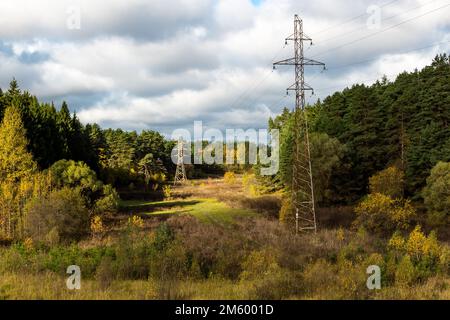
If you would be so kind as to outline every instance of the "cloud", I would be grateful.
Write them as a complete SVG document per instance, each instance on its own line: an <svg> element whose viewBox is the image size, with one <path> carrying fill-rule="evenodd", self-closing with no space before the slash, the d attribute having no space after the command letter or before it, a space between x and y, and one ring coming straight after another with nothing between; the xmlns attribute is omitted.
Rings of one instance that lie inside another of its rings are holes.
<svg viewBox="0 0 450 320"><path fill-rule="evenodd" d="M357 2L320 0L312 2L289 0L174 0L169 4L165 1L130 0L125 2L116 0L72 0L50 1L5 0L0 3L0 67L0 87L5 88L13 77L19 80L22 87L46 101L53 101L58 105L65 99L83 122L97 122L105 127L121 127L128 130L157 129L167 134L174 128L191 127L194 120L203 120L205 125L221 128L252 127L266 127L268 117L279 113L284 106L293 107L293 96L285 97L285 88L293 83L293 69L289 67L272 70L272 61L293 56L293 44L284 45L284 38L293 32L293 13L299 13L303 19L305 32L314 39L314 46L305 43L305 55L325 62L330 69L326 73L314 67L306 70L306 81L315 88L316 95L307 99L312 102L356 82L371 83L386 74L391 80L400 72L426 66L437 53L448 52L450 45L450 6L442 7L448 2L443 0L423 0L390 2L366 0ZM379 4L381 20L378 29L368 29L366 22L370 15L366 10L373 4ZM80 29L67 29L67 21L78 10L67 10L74 7L79 9Z"/></svg>
<svg viewBox="0 0 450 320"><path fill-rule="evenodd" d="M201 25L210 19L208 13L212 11L213 2L206 0L172 0L170 4L163 0L130 0L126 1L114 0L41 0L37 2L33 0L6 0L0 2L1 21L0 38L9 40L26 39L36 37L63 40L69 39L74 41L97 36L112 35L138 38L143 39L161 39L169 37L173 34L182 30L188 25ZM80 29L68 29L68 24L79 12Z"/></svg>

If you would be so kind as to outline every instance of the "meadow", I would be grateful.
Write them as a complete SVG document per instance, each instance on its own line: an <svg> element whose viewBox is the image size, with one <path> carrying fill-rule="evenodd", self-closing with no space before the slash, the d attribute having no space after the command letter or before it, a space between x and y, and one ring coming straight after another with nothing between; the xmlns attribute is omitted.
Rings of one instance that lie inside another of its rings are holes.
<svg viewBox="0 0 450 320"><path fill-rule="evenodd" d="M365 231L345 228L348 210L327 211L327 219L333 221L334 227L321 225L317 234L304 234L296 236L267 212L257 207L266 208L267 196L249 195L243 185L241 176L229 183L221 179L208 179L189 182L185 185L173 188L170 199L163 201L121 200L119 213L105 223L102 232L78 243L48 247L27 242L0 249L0 298L5 299L450 299L449 246L443 242L438 242L418 231L406 238L406 243L415 244L414 250L421 269L404 262L405 253L393 243L392 239L374 236ZM366 267L374 263L382 268L382 289L370 291L366 285L367 276ZM69 290L66 285L66 267L72 264L80 265L82 275L81 290ZM238 195L252 200L240 203L231 200ZM271 201L279 201L280 195L271 195Z"/></svg>

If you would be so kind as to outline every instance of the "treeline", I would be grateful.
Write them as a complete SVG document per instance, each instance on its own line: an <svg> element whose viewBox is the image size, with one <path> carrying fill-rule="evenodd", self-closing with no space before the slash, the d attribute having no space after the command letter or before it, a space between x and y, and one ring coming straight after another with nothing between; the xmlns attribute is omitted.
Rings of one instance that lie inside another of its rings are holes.
<svg viewBox="0 0 450 320"><path fill-rule="evenodd" d="M7 92L0 89L0 123L8 106L15 106L19 111L25 130L29 149L40 170L46 169L59 160L65 159L69 160L82 161L95 171L102 180L119 187L130 183L143 185L146 178L144 172L151 174L154 179L161 180L163 175L169 175L175 170L169 155L175 143L164 138L160 133L150 130L144 130L139 134L134 131L128 132L118 129L111 129L103 130L96 124L83 125L75 114L70 113L67 103L63 102L58 111L53 103L40 103L36 97L20 90L17 81L13 79Z"/></svg>
<svg viewBox="0 0 450 320"><path fill-rule="evenodd" d="M64 101L58 111L53 103L40 103L36 97L25 91L20 90L17 81L13 79L8 90L4 91L0 90L0 123L3 118L5 110L8 106L16 106L20 112L22 121L25 128L28 147L40 170L47 169L56 162L63 159L83 162L96 172L101 180L120 189L139 189L157 188L163 182L172 179L175 169L175 165L171 159L172 150L176 145L176 141L167 139L157 131L149 130L144 130L139 133L135 131L125 131L121 129L103 129L97 124L82 124L75 113L71 115L68 105ZM204 164L198 165L186 165L187 177L202 178L212 175L222 175L226 170L241 171L249 169L251 165L237 165ZM193 158L200 153L191 143L191 163L194 163ZM245 143L246 160L248 158L249 142ZM203 140L203 149L210 143ZM224 158L226 158L226 148L224 148ZM236 143L235 150L239 149Z"/></svg>
<svg viewBox="0 0 450 320"><path fill-rule="evenodd" d="M450 161L450 59L447 54L437 55L430 65L419 71L401 73L392 83L385 78L371 85L357 84L331 95L307 108L312 140L313 173L316 180L324 182L327 186L320 186L322 199L327 202L351 203L369 193L369 178L378 172L390 166L395 166L404 172L405 177L403 189L404 196L419 198L432 168L440 161ZM292 155L292 113L285 109L281 115L269 120L269 127L281 129L280 172L270 180L281 186L289 185Z"/></svg>

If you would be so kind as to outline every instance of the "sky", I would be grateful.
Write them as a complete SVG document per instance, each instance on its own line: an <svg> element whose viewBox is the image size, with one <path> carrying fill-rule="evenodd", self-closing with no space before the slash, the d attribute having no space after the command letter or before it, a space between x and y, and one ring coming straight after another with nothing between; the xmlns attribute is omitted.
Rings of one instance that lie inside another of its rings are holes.
<svg viewBox="0 0 450 320"><path fill-rule="evenodd" d="M373 83L384 75L393 81L398 73L419 69L430 63L436 54L450 51L450 0L337 0L331 1L271 0L2 0L0 4L0 88L6 89L12 78L16 78L21 88L37 96L41 101L54 102L58 108L64 99L83 123L97 123L102 126L130 130L153 129L168 135L176 128L192 129L194 121L203 121L204 128L252 128L257 129L267 127L268 118L278 115L284 107L293 108L294 95L286 96L286 89L295 81L292 67L272 68L272 62L293 56L293 43L285 44L285 38L293 33L293 18L296 13L303 19L305 33L313 39L313 45L305 41L305 56L325 63L328 69L324 71L318 67L307 67L306 82L316 90L307 93L307 101L311 103L355 83Z"/></svg>

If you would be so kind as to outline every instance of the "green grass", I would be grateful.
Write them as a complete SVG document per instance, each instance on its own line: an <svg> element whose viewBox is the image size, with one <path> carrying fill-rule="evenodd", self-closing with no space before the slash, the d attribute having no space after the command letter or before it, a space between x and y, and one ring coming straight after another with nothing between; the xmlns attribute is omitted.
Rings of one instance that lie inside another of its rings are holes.
<svg viewBox="0 0 450 320"><path fill-rule="evenodd" d="M232 208L221 202L215 199L189 199L187 200L178 200L153 202L133 200L129 201L122 201L121 205L123 210L129 210L144 215L150 215L185 214L189 214L204 222L221 223L231 223L234 217L241 216L250 216L256 213L247 209L240 209Z"/></svg>

